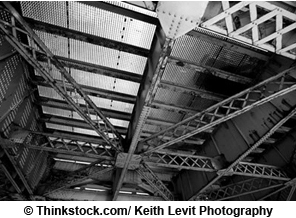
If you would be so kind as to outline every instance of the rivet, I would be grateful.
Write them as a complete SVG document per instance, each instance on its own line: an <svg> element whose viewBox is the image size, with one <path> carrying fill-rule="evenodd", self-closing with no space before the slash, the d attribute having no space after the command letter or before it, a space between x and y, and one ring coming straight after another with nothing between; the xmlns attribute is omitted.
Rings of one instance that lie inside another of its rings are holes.
<svg viewBox="0 0 296 218"><path fill-rule="evenodd" d="M182 15L180 18L181 19L183 19Z"/></svg>
<svg viewBox="0 0 296 218"><path fill-rule="evenodd" d="M163 14L165 14L165 11L163 11Z"/></svg>
<svg viewBox="0 0 296 218"><path fill-rule="evenodd" d="M175 17L177 17L176 13L174 16Z"/></svg>
<svg viewBox="0 0 296 218"><path fill-rule="evenodd" d="M168 14L171 16L171 13Z"/></svg>
<svg viewBox="0 0 296 218"><path fill-rule="evenodd" d="M188 21L188 18L186 18L185 21Z"/></svg>

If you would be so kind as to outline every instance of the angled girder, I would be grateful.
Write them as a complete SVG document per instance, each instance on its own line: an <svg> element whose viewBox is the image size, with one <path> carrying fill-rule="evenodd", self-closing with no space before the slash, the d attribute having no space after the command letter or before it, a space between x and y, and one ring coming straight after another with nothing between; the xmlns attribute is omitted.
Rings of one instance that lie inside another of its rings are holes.
<svg viewBox="0 0 296 218"><path fill-rule="evenodd" d="M148 154L164 148L188 138L192 136L205 131L219 124L244 113L256 107L295 90L296 90L296 84L293 77L296 72L296 67L292 67L278 74L263 81L258 84L239 93L227 99L212 106L207 109L188 118L141 141L140 143L146 143L150 142L154 146L149 150L144 153ZM170 137L170 140L164 143L162 140L163 137ZM193 125L195 128L192 130Z"/></svg>
<svg viewBox="0 0 296 218"><path fill-rule="evenodd" d="M8 150L11 147L17 146L14 143L9 140L1 138L0 136L0 163L1 167L4 171L9 179L11 181L17 192L22 193L29 195L29 196L33 194L33 190L25 176L20 167L13 156L11 156ZM9 166L9 169L6 167Z"/></svg>
<svg viewBox="0 0 296 218"><path fill-rule="evenodd" d="M296 189L296 185L293 185L291 188L291 189L287 198L286 197L286 201L290 201L293 196Z"/></svg>
<svg viewBox="0 0 296 218"><path fill-rule="evenodd" d="M9 16L10 20L1 20L0 27L5 36L6 40L24 57L26 61L34 67L44 78L72 107L106 142L116 150L121 150L122 137L115 129L109 121L95 104L85 93L73 78L65 69L61 63L56 59L52 53L44 44L14 8L8 2L3 2L3 3L9 11L8 13L5 9L0 9ZM67 92L65 87L58 85L49 73L53 66L57 68L63 76L73 87L86 103L87 107L94 110L97 116L97 120L95 121L91 119L88 112L83 110L80 106ZM45 55L47 57L48 69L46 69L36 60L36 50L42 51ZM18 34L24 34L29 41L29 46L23 43L18 39ZM16 19L23 29L18 28L15 23ZM111 139L107 130L112 133L113 137ZM102 125L97 121L101 120L105 123Z"/></svg>
<svg viewBox="0 0 296 218"><path fill-rule="evenodd" d="M95 171L97 172L90 173L89 168L94 164L91 164L86 167L78 172L73 172L67 175L65 175L65 177L60 180L54 182L47 185L47 189L43 195L45 195L45 196L57 191L77 185L93 176L99 176L110 171L114 170L114 168L112 167L103 167L99 170Z"/></svg>
<svg viewBox="0 0 296 218"><path fill-rule="evenodd" d="M280 168L273 166L254 163L240 162L232 168L226 173L224 169L217 169L215 166L215 158L194 155L177 153L165 151L159 151L153 153L148 157L143 156L145 161L149 166L166 167L180 169L192 170L208 172L215 172L219 175L222 174L225 176L240 175L252 177L257 177L271 179L288 181L290 179Z"/></svg>
<svg viewBox="0 0 296 218"><path fill-rule="evenodd" d="M47 139L45 142L38 145L32 145L29 143L24 143L24 147L25 146L32 149L49 151L50 152L66 154L73 155L81 156L85 156L102 160L106 160L111 161L115 160L114 155L114 151L111 150L109 145L103 140L92 140L90 139L86 142L81 140L81 138L77 136L71 136L47 133L39 132L32 132L31 134L36 137L41 136Z"/></svg>
<svg viewBox="0 0 296 218"><path fill-rule="evenodd" d="M124 180L125 175L128 169L129 163L137 147L141 132L143 128L145 122L151 110L151 107L149 107L154 97L164 71L167 62L167 58L171 51L174 41L165 37L162 29L158 26L156 29L150 52L147 62L146 66L142 85L139 90L140 95L138 97L137 102L134 107L133 116L132 118L133 122L129 127L127 136L127 140L130 144L127 157L122 170L119 178L115 186L115 190L113 196L113 200L116 200Z"/></svg>
<svg viewBox="0 0 296 218"><path fill-rule="evenodd" d="M224 176L229 175L240 175L256 177L263 178L275 179L280 180L289 181L290 179L280 168L273 166L260 164L254 163L242 162L240 162L236 165L226 173L225 172ZM217 173L219 174L224 173L222 169Z"/></svg>
<svg viewBox="0 0 296 218"><path fill-rule="evenodd" d="M240 163L240 162L259 146L268 138L281 126L289 119L296 114L296 108L294 107L287 113L285 117L284 117L279 121L272 127L258 140L244 152L234 161L229 165L226 169L220 170L218 176L214 177L211 181L202 188L195 194L189 200L193 200L197 198L201 194L214 184L222 177L226 175L233 170L239 170L239 172L243 170L249 168L249 166L252 166L251 169L252 172L256 172L256 168L254 168L251 164L242 167L242 168L236 166ZM262 171L259 167L259 172L264 172L262 173L268 172L269 176L273 174L269 174L273 171L267 170L269 171L263 170Z"/></svg>
<svg viewBox="0 0 296 218"><path fill-rule="evenodd" d="M210 74L217 77L239 83L244 84L248 84L252 83L253 79L249 78L239 75L222 70L212 67L202 65L198 65L195 63L180 58L172 57L172 56L168 58L168 63L178 66L182 66L182 67L206 74Z"/></svg>
<svg viewBox="0 0 296 218"><path fill-rule="evenodd" d="M61 36L82 41L109 48L117 50L134 54L146 57L148 56L149 50L143 48L128 44L101 37L85 33L71 29L62 27L60 26L54 25L29 18L25 18L25 21L29 24L32 29L41 31Z"/></svg>
<svg viewBox="0 0 296 218"><path fill-rule="evenodd" d="M275 194L283 191L287 189L291 188L289 192L286 200L288 200L289 201L293 194L293 193L295 190L294 188L296 183L296 179L295 178L283 184L283 186L276 190L271 192L257 200L259 201L263 200L269 197L270 197Z"/></svg>
<svg viewBox="0 0 296 218"><path fill-rule="evenodd" d="M144 162L143 164L141 164L139 168L136 170L139 175L149 184L154 191L156 193L161 196L164 200L169 201L173 201L174 199L174 197L170 190L166 187L163 183L153 172Z"/></svg>
<svg viewBox="0 0 296 218"><path fill-rule="evenodd" d="M226 2L222 2L223 12L220 13L212 18L201 23L201 27L219 32L232 38L237 39L246 43L254 45L266 50L288 57L292 59L296 59L296 55L290 51L296 48L296 43L288 44L283 40L285 36L283 35L291 33L296 27L296 15L290 11L267 2L257 2L243 1L231 6L227 0ZM241 24L234 28L233 23L232 16L235 17L235 13L246 8L247 6L248 8L247 12L250 19L248 22L241 26ZM275 28L267 35L263 34L260 29L261 24L273 18L275 23ZM226 28L221 27L215 24L220 21L225 19L226 24ZM266 14L261 17L257 7L264 10ZM287 26L283 25L288 18L289 22ZM274 46L267 42L273 41ZM252 33L248 33L249 30ZM289 37L294 37L290 35Z"/></svg>
<svg viewBox="0 0 296 218"><path fill-rule="evenodd" d="M268 179L260 178L252 178L254 179L250 179L239 182L229 185L207 192L206 192L202 195L208 200L227 200L254 193L269 189L276 188L282 186L283 184L281 181L277 180Z"/></svg>

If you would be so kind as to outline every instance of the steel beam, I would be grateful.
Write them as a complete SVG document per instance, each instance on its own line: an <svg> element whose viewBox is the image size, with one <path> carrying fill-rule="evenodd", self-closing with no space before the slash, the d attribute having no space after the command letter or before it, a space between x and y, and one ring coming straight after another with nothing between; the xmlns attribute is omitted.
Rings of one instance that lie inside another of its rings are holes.
<svg viewBox="0 0 296 218"><path fill-rule="evenodd" d="M159 25L156 29L154 38L152 43L151 50L145 69L143 81L139 89L139 93L140 93L137 97L137 102L134 107L132 119L128 130L127 139L128 144L130 144L128 152L128 156L124 164L121 174L115 187L115 191L113 196L113 200L116 200L122 185L126 173L128 168L129 163L137 147L138 142L142 129L151 109L149 106L154 98L158 85L163 74L165 66L173 44L173 41L165 38L164 34Z"/></svg>
<svg viewBox="0 0 296 218"><path fill-rule="evenodd" d="M206 74L210 74L217 77L235 82L243 84L251 84L253 80L249 78L239 75L235 74L225 71L215 68L202 65L198 65L194 63L184 59L180 58L172 57L172 56L168 58L168 63L181 67L187 68L188 69L193 70L197 72Z"/></svg>
<svg viewBox="0 0 296 218"><path fill-rule="evenodd" d="M261 201L273 195L286 189L290 187L288 186L284 186L272 192L257 200L257 201Z"/></svg>
<svg viewBox="0 0 296 218"><path fill-rule="evenodd" d="M89 169L89 168L79 171L81 172L75 173L76 172L69 174L71 175L67 175L67 177L55 182L48 185L48 190L42 195L46 196L54 192L74 186L78 184L79 184L87 179L88 179L93 176L99 176L103 174L111 171L115 169L112 167L108 167L106 168L102 168L101 170L97 171L94 173L90 174Z"/></svg>
<svg viewBox="0 0 296 218"><path fill-rule="evenodd" d="M215 93L208 91L195 88L187 87L184 86L180 84L162 80L161 81L159 85L159 88L161 88L169 90L173 92L179 92L190 95L195 96L219 102L228 97Z"/></svg>
<svg viewBox="0 0 296 218"><path fill-rule="evenodd" d="M135 19L152 24L157 25L160 23L156 17L153 17L131 10L121 7L120 7L110 4L103 2L85 1L79 2L83 4L84 4L104 10L108 11L125 16Z"/></svg>
<svg viewBox="0 0 296 218"><path fill-rule="evenodd" d="M17 54L17 52L16 51L12 51L12 52L5 54L1 55L0 58L0 62L3 61L4 61L9 58Z"/></svg>
<svg viewBox="0 0 296 218"><path fill-rule="evenodd" d="M25 20L30 26L33 30L37 30L56 35L73 39L105 47L133 54L146 57L148 56L149 50L143 48L113 40L93 35L86 33L63 27L54 25L29 18L25 18Z"/></svg>
<svg viewBox="0 0 296 218"><path fill-rule="evenodd" d="M236 165L226 173L223 175L233 175L231 174L239 175L256 177L263 178L275 179L279 180L288 181L291 179L279 168L274 166L260 164L254 163L242 162L240 162ZM218 172L219 173L217 174L224 173L223 170L222 170Z"/></svg>
<svg viewBox="0 0 296 218"><path fill-rule="evenodd" d="M16 31L21 31L15 26L14 22L8 23L4 20L1 20L0 28L5 35L6 40L36 69L44 78L73 108L103 139L107 142L116 150L121 150L122 137L114 128L107 118L103 114L100 110L94 103L85 93L77 83L72 77L65 69L63 65L56 59L52 53L44 44L33 31L24 20L18 13L8 2L4 2L5 7L8 9L11 14L7 14L13 18L12 20L17 20L23 29L20 34L25 34L28 38L30 44L26 45L19 41ZM89 108L92 108L96 113L99 118L97 119L102 119L105 125L101 125L91 120L89 114L85 113L75 101L75 100L70 97L64 87L57 85L52 77L48 72L52 67L53 65L59 70L67 81L72 84L75 89L84 100ZM49 70L45 69L36 59L36 51L39 47L42 51L46 55L48 64ZM111 140L108 133L106 133L106 127L111 131L114 136ZM28 47L30 51L27 50Z"/></svg>
<svg viewBox="0 0 296 218"><path fill-rule="evenodd" d="M156 193L161 196L164 200L169 201L173 201L174 199L174 197L170 190L165 186L162 182L153 172L146 164L142 164L136 171L151 187L154 191Z"/></svg>
<svg viewBox="0 0 296 218"><path fill-rule="evenodd" d="M195 29L186 34L186 35L200 39L204 41L212 43L216 45L221 46L227 49L237 52L245 54L251 57L254 57L260 60L267 61L271 58L271 54L254 47L254 46L242 44L241 42L234 40L229 39L228 37L211 30L202 28L200 27L196 27Z"/></svg>
<svg viewBox="0 0 296 218"><path fill-rule="evenodd" d="M286 201L290 201L293 196L296 189L296 185L293 185L286 200Z"/></svg>
<svg viewBox="0 0 296 218"><path fill-rule="evenodd" d="M36 105L49 107L56 108L60 109L65 110L73 111L73 108L68 104L64 101L61 100L51 99L44 97L39 97L38 100L38 102L35 102ZM118 119L123 120L130 121L131 115L131 114L119 111L104 109L102 109L102 111L106 116L106 117ZM91 115L95 115L95 113L93 110L89 110L89 112ZM85 111L87 110L86 106L82 105L81 104L81 109L82 107Z"/></svg>
<svg viewBox="0 0 296 218"><path fill-rule="evenodd" d="M289 11L270 3L266 2L253 2L243 1L232 6L224 9L224 11L209 19L201 23L201 27L208 29L215 30L234 39L239 40L247 44L254 45L259 48L273 52L287 57L292 59L296 59L296 55L289 51L296 48L296 44L292 40L292 44L287 43L282 35L287 34L288 38L295 36L293 31L296 27L296 18L295 14ZM227 24L227 17L232 16L240 10L246 7L250 7L249 8L248 12L251 19L245 23L237 29L228 29L229 25L226 25L226 29L215 24L221 20L226 19ZM262 33L259 40L259 31L258 26L271 20L275 23L275 28L270 30L268 35ZM284 17L289 17L290 22L288 26L283 27ZM260 14L257 10L257 6L261 8L267 13L262 16L256 16ZM275 44L275 47L270 43L272 40ZM252 30L250 35L247 32L248 30ZM245 34L249 35L249 37L246 37Z"/></svg>
<svg viewBox="0 0 296 218"><path fill-rule="evenodd" d="M44 150L50 152L66 154L71 155L84 156L99 159L107 160L111 161L114 160L114 151L110 150L110 146L106 142L102 140L88 140L87 142L81 141L80 137L71 136L71 137L65 135L61 136L57 134L44 133L40 132L32 132L33 136L41 136L47 139L44 143L37 145L32 145L29 143L24 143L23 145L29 148L39 150Z"/></svg>
<svg viewBox="0 0 296 218"><path fill-rule="evenodd" d="M112 196L107 191L103 192L97 192L84 190L86 191L84 191L72 189L64 189L47 195L47 198L51 199L62 200L75 200L80 201L82 200L87 201L91 200L98 201L109 201ZM149 201L161 201L162 199L161 197L147 196L130 194L126 194L120 193L118 197L119 202L120 201Z"/></svg>
<svg viewBox="0 0 296 218"><path fill-rule="evenodd" d="M82 61L64 57L59 56L55 56L56 59L62 64L66 67L75 69L88 72L93 73L99 74L112 77L130 81L140 83L142 79L142 75L137 74L126 71L116 69L108 67L90 63ZM47 60L45 55L41 53L36 52L37 59L42 62L46 62Z"/></svg>
<svg viewBox="0 0 296 218"><path fill-rule="evenodd" d="M132 95L106 90L95 87L94 87L83 85L80 84L80 85L83 90L87 95L92 96L109 99L112 100L124 102L132 104L134 104L136 100L136 97ZM75 92L75 89L69 84L67 84L63 85L63 82L58 80L56 80L56 83L60 86L65 86L68 91L71 92ZM30 81L34 84L46 87L51 87L49 84L43 81Z"/></svg>
<svg viewBox="0 0 296 218"><path fill-rule="evenodd" d="M254 163L240 162L232 168L226 173L224 169L218 169L214 166L215 160L214 158L187 154L177 153L166 151L160 151L152 153L149 157L142 157L149 166L164 167L175 168L181 170L183 169L207 172L215 172L219 175L222 174L225 176L240 175L244 176L255 177L278 180L289 181L290 179L282 170L277 167L273 166Z"/></svg>
<svg viewBox="0 0 296 218"><path fill-rule="evenodd" d="M181 170L181 169L192 170L202 171L209 172L214 172L217 170L213 167L212 163L212 159L213 158L194 155L187 154L183 154L171 152L162 151L158 151L158 152L153 153L148 157L144 157L145 163L149 165L149 166L164 167L175 168Z"/></svg>
<svg viewBox="0 0 296 218"><path fill-rule="evenodd" d="M190 198L190 200L194 200L195 199L206 190L211 186L216 183L219 179L235 168L236 168L237 164L238 164L254 150L259 146L268 138L281 126L289 119L293 116L294 116L296 112L296 108L293 108L288 114L277 123L268 131L255 143L248 149L244 152L232 163L225 169L222 171L220 171L219 175L214 178L205 186L201 189L195 194Z"/></svg>
<svg viewBox="0 0 296 218"><path fill-rule="evenodd" d="M197 111L192 108L189 107L179 106L172 104L165 103L158 101L153 101L150 105L149 107L159 109L176 113L186 113L195 114Z"/></svg>
<svg viewBox="0 0 296 218"><path fill-rule="evenodd" d="M22 185L24 187L26 191L22 190L21 189L22 193L27 192L27 194L31 195L33 194L33 190L31 186L29 184L23 173L18 164L15 160L16 159L12 157L7 150L8 149L11 147L17 146L14 143L6 139L2 139L4 138L0 137L0 150L3 150L0 152L4 152L3 154L6 158L9 163L10 161L10 165L12 165L11 169L10 167L10 171L12 171L19 180L18 185L18 186L20 189ZM3 156L1 159L3 160ZM14 181L16 181L15 178Z"/></svg>
<svg viewBox="0 0 296 218"><path fill-rule="evenodd" d="M34 90L28 91L27 95L25 92L25 95L18 101L14 104L15 105L10 106L9 110L4 113L0 116L0 123L8 116L9 116L11 112L15 111L23 102L23 101L31 96L37 89L32 89Z"/></svg>
<svg viewBox="0 0 296 218"><path fill-rule="evenodd" d="M141 143L153 142L154 148L144 153L147 154L159 150L181 141L199 133L203 132L210 128L244 113L256 107L293 91L296 90L296 84L290 75L294 76L296 69L296 67L292 67L274 76L263 81L258 84L239 93L227 99L212 106L207 109L192 116L168 128L141 141ZM172 139L164 143L159 136L164 137L166 136ZM195 126L194 130L189 129L190 126ZM185 125L188 127L181 127Z"/></svg>
<svg viewBox="0 0 296 218"><path fill-rule="evenodd" d="M266 179L260 178L252 178L254 179L250 179L236 183L222 187L218 189L207 192L206 192L202 195L208 200L219 200L217 201L227 200L254 193L270 189L279 187L283 185L279 180Z"/></svg>
<svg viewBox="0 0 296 218"><path fill-rule="evenodd" d="M80 120L64 117L51 114L48 114L46 115L50 117L41 117L39 120L43 122L55 124L71 127L83 128L84 129L92 130L93 129L89 127L89 125L82 120ZM114 127L120 134L125 135L127 131L127 128L123 127L115 126Z"/></svg>

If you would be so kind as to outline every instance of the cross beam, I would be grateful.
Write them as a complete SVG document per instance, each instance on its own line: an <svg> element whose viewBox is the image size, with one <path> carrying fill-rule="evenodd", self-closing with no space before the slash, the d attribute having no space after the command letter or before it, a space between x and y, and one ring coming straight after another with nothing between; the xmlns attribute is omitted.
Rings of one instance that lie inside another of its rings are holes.
<svg viewBox="0 0 296 218"><path fill-rule="evenodd" d="M239 93L225 100L214 105L203 111L198 113L151 136L141 141L140 143L149 143L154 146L143 154L148 154L159 150L181 141L199 133L201 133L219 124L242 114L256 107L295 90L296 88L295 79L291 76L295 76L296 71L296 67L292 67L278 74L263 81L258 84ZM164 142L161 138L169 137L170 140ZM193 131L191 127L195 127Z"/></svg>
<svg viewBox="0 0 296 218"><path fill-rule="evenodd" d="M137 173L151 186L153 190L167 201L173 201L174 199L174 197L170 190L165 186L162 182L153 172L146 164L142 164L137 170Z"/></svg>
<svg viewBox="0 0 296 218"><path fill-rule="evenodd" d="M285 9L264 1L260 2L244 1L238 3L231 6L229 1L222 1L223 11L217 15L203 22L200 26L203 28L219 32L230 37L258 47L287 57L292 59L296 59L295 53L290 51L296 48L296 43L289 44L284 41L285 34L289 37L295 37L293 32L296 27L296 14ZM245 23L234 28L234 23L232 19L240 10L244 10L246 15L250 17L250 20ZM259 29L262 23L270 21L275 22L275 28L270 30L270 34L266 35ZM218 26L217 23L225 19L226 27ZM259 8L267 13L261 17ZM288 25L284 25L286 20L289 20Z"/></svg>
<svg viewBox="0 0 296 218"><path fill-rule="evenodd" d="M290 112L277 123L268 131L256 142L248 149L242 154L232 163L224 170L223 171L219 171L221 172L205 186L202 188L195 194L190 198L190 200L194 200L195 199L206 190L214 184L222 177L235 168L239 169L239 167L237 167L237 163L238 164L254 150L259 146L268 138L281 126L289 119L294 116L296 112L296 108L294 106L294 108L290 110Z"/></svg>
<svg viewBox="0 0 296 218"><path fill-rule="evenodd" d="M5 35L6 40L21 54L23 58L37 70L44 78L73 108L105 141L117 151L122 149L122 137L116 130L107 118L103 114L99 108L95 104L83 90L80 86L66 70L62 64L55 58L53 54L45 45L18 13L8 2L2 2L8 10L1 8L2 13L4 13L9 17L8 21L2 18L0 21L0 28ZM57 84L50 74L50 70L54 67L55 66L66 80L69 84L70 83L86 104L88 110L91 109L95 111L97 119L96 121L92 120L89 113L81 108L79 103L77 102L70 96L65 87ZM44 68L37 60L36 55L36 50L44 54L46 58L48 66L48 69ZM20 35L25 35L30 42L27 44L21 42L18 37ZM17 28L16 22L17 20L21 28ZM100 124L99 120L103 120L103 124ZM109 137L111 133L112 137Z"/></svg>
<svg viewBox="0 0 296 218"><path fill-rule="evenodd" d="M283 185L281 181L277 180L258 178L254 178L252 179L251 179L240 182L222 187L218 189L214 190L204 193L205 198L208 200L227 200L254 193L269 189L276 188Z"/></svg>
<svg viewBox="0 0 296 218"><path fill-rule="evenodd" d="M106 145L106 142L102 140L93 140L89 139L86 141L81 141L81 137L63 135L39 132L33 132L30 134L34 137L42 136L46 138L45 142L38 145L32 145L29 143L24 143L24 147L25 146L32 149L49 151L50 152L66 154L80 156L84 156L98 159L111 161L114 160L114 151L111 150L109 145Z"/></svg>

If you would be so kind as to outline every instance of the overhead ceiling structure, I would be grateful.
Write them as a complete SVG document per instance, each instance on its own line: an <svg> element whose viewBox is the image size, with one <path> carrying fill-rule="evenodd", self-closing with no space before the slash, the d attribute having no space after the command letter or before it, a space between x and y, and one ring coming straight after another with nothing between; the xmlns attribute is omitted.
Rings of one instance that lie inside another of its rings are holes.
<svg viewBox="0 0 296 218"><path fill-rule="evenodd" d="M1 200L201 200L296 200L296 130L296 14L296 4L292 2L229 2L225 1L167 2L1 2L0 7L0 146L0 160Z"/></svg>

